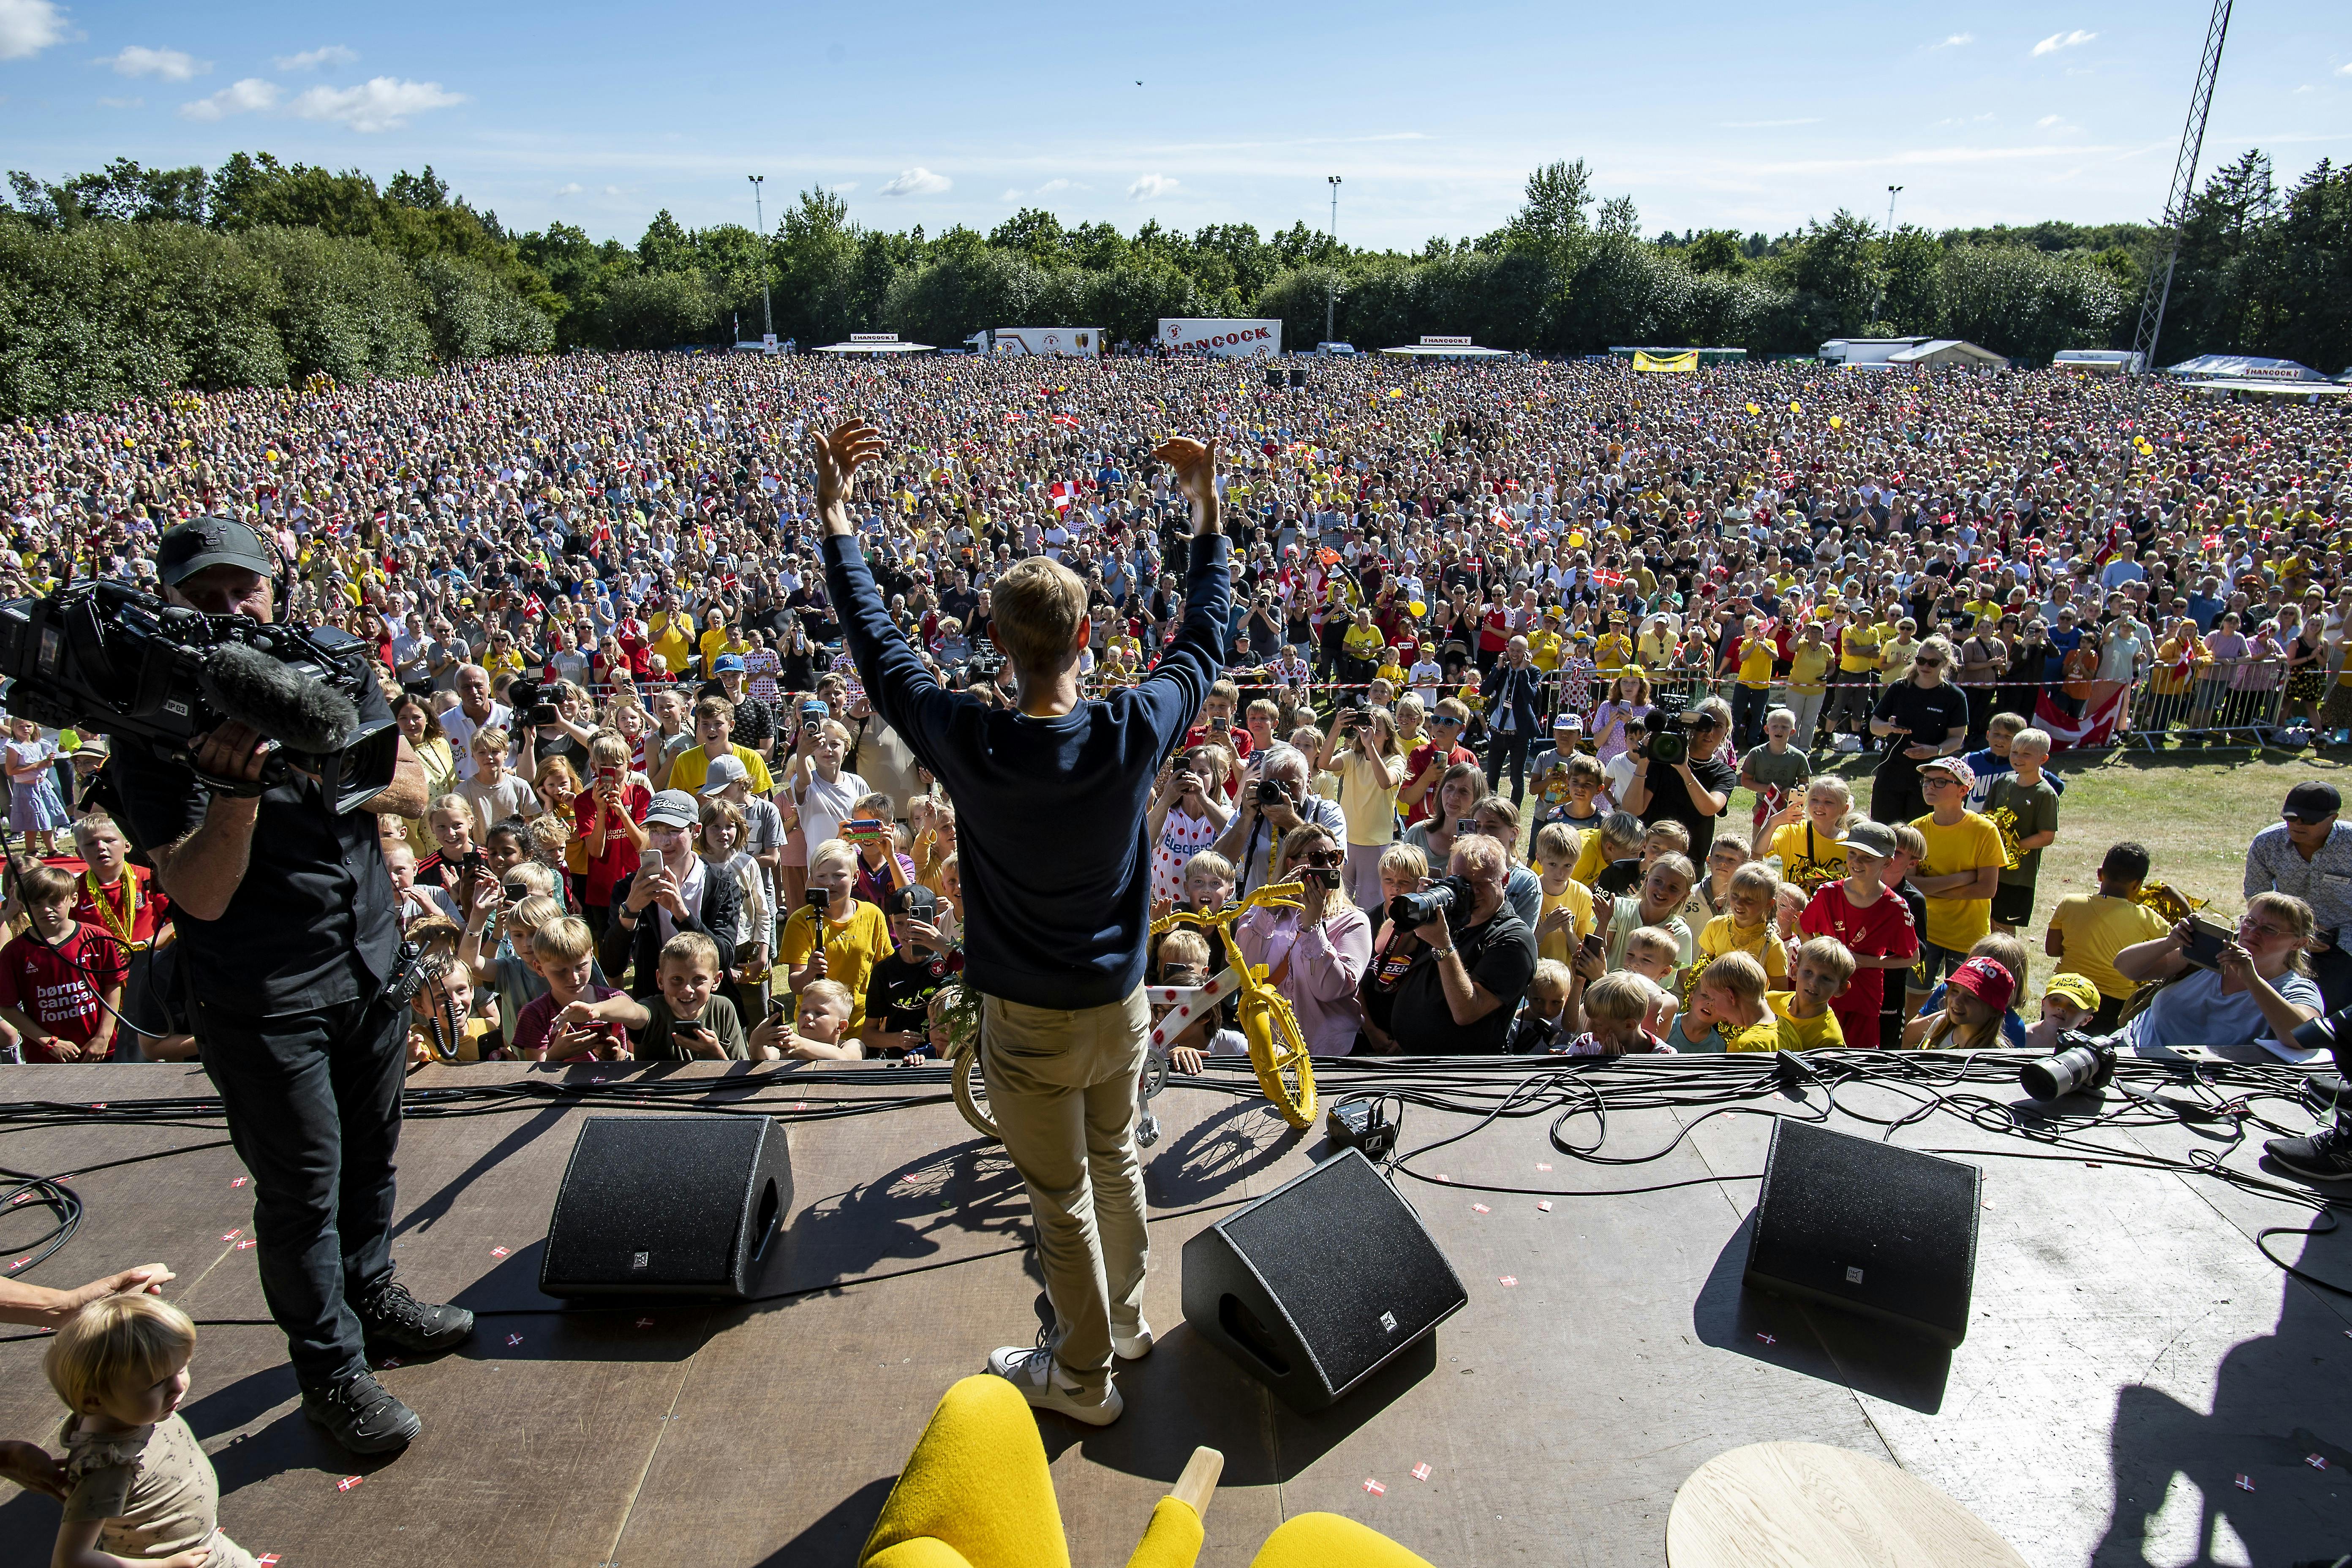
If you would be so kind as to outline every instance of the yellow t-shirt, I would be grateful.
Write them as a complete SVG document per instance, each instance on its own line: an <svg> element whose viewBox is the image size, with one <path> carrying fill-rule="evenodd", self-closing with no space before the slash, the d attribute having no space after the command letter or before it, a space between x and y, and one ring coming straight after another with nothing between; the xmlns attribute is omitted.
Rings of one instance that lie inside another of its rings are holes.
<svg viewBox="0 0 2352 1568"><path fill-rule="evenodd" d="M1548 672L1555 670L1559 662L1560 638L1559 634L1543 628L1525 633L1530 650L1531 662L1538 668Z"/></svg>
<svg viewBox="0 0 2352 1568"><path fill-rule="evenodd" d="M1723 1037L1727 1053L1764 1052L1805 1048L1798 1026L1776 1012L1762 1022L1733 1030L1727 1030L1717 1025L1717 1033Z"/></svg>
<svg viewBox="0 0 2352 1568"><path fill-rule="evenodd" d="M1864 673L1877 669L1883 639L1876 626L1849 626L1844 633L1841 647L1840 668L1844 673Z"/></svg>
<svg viewBox="0 0 2352 1568"><path fill-rule="evenodd" d="M1780 858L1781 879L1797 883L1809 895L1848 874L1843 842L1823 837L1805 820L1775 828L1765 852L1767 857Z"/></svg>
<svg viewBox="0 0 2352 1568"><path fill-rule="evenodd" d="M1589 889L1593 886L1598 876L1606 869L1609 862L1604 854L1602 834L1597 826L1583 833L1578 857L1571 872L1571 879Z"/></svg>
<svg viewBox="0 0 2352 1568"><path fill-rule="evenodd" d="M1827 644L1809 646L1801 643L1792 650L1788 682L1791 693L1810 695L1825 691L1827 670L1831 656Z"/></svg>
<svg viewBox="0 0 2352 1568"><path fill-rule="evenodd" d="M1920 645L1916 638L1905 639L1890 632L1883 645L1883 662L1880 673L1882 684L1891 685L1906 676Z"/></svg>
<svg viewBox="0 0 2352 1568"><path fill-rule="evenodd" d="M1595 929L1594 905L1590 889L1571 875L1559 893L1543 892L1538 917L1539 921L1563 904L1575 910L1572 932L1556 932L1538 940L1538 958L1567 962L1578 944Z"/></svg>
<svg viewBox="0 0 2352 1568"><path fill-rule="evenodd" d="M1765 689L1770 685L1775 658L1774 645L1768 639L1759 636L1746 640L1742 645L1738 670L1739 685L1754 689Z"/></svg>
<svg viewBox="0 0 2352 1568"><path fill-rule="evenodd" d="M2124 948L2163 936L2170 929L2161 914L2125 899L2092 894L2062 898L2051 915L2050 927L2061 932L2063 956L2056 962L2057 972L2077 973L2094 982L2104 998L2128 999L2136 986L2115 969L2112 960Z"/></svg>
<svg viewBox="0 0 2352 1568"><path fill-rule="evenodd" d="M1595 646L1594 656L1596 669L1601 674L1612 675L1624 668L1633 658L1632 641L1622 632L1612 630L1600 637Z"/></svg>
<svg viewBox="0 0 2352 1568"><path fill-rule="evenodd" d="M1348 843L1352 846L1385 846L1394 838L1395 807L1399 786L1391 784L1379 767L1352 749L1341 756L1336 772L1339 784L1339 802L1347 825Z"/></svg>
<svg viewBox="0 0 2352 1568"><path fill-rule="evenodd" d="M663 789L698 791L706 781L710 759L701 745L693 745L679 752L673 760ZM761 795L772 795L774 785L765 761L749 748L730 743L730 752L745 764L751 793Z"/></svg>
<svg viewBox="0 0 2352 1568"><path fill-rule="evenodd" d="M650 652L664 658L666 670L672 678L683 679L690 673L688 667L691 652L691 644L673 625L654 640Z"/></svg>
<svg viewBox="0 0 2352 1568"><path fill-rule="evenodd" d="M1698 946L1700 961L1710 960L1738 950L1759 958L1770 980L1785 979L1787 972L1785 946L1769 919L1756 927L1736 927L1729 913L1709 919L1699 936Z"/></svg>
<svg viewBox="0 0 2352 1568"><path fill-rule="evenodd" d="M1775 1014L1788 1028L1794 1030L1799 1041L1798 1048L1843 1047L1845 1042L1834 1010L1825 1010L1820 1017L1813 1019L1796 1019L1790 1011L1794 999L1794 992L1770 992L1767 998Z"/></svg>
<svg viewBox="0 0 2352 1568"><path fill-rule="evenodd" d="M1964 812L1960 821L1948 827L1937 825L1932 813L1916 819L1913 824L1927 840L1927 851L1914 875L1923 878L1948 876L1990 866L2000 868L2007 862L1998 829L1990 819L1974 812ZM1960 954L1990 932L1990 897L1967 900L1926 898L1927 923L1923 940Z"/></svg>
<svg viewBox="0 0 2352 1568"><path fill-rule="evenodd" d="M892 950L887 921L878 906L856 899L846 918L837 922L827 919L823 940L828 978L845 985L852 996L852 1012L844 1035L854 1033L864 1022L867 984L875 963ZM813 908L803 904L788 918L777 947L777 962L771 973L771 983L780 993L788 987L790 967L806 963L816 943L817 915Z"/></svg>

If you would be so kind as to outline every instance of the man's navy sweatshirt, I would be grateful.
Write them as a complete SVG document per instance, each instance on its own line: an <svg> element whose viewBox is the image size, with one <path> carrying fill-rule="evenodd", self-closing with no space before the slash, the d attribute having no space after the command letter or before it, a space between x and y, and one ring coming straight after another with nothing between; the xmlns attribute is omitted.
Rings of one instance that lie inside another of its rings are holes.
<svg viewBox="0 0 2352 1568"><path fill-rule="evenodd" d="M941 687L894 627L856 539L834 534L824 541L826 574L849 650L877 713L905 739L917 759L946 785L957 810L968 980L984 994L1032 1006L1073 1010L1118 1003L1142 983L1152 849L1144 835L1145 814L1157 771L1195 717L1222 666L1230 601L1226 540L1218 534L1192 551L1182 626L1147 679L1055 718L1030 717Z"/></svg>

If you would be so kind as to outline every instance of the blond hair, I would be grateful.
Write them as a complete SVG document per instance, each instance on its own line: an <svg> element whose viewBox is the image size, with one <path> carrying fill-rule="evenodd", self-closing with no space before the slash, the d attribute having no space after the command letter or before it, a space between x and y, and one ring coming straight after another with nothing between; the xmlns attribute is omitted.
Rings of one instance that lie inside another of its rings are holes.
<svg viewBox="0 0 2352 1568"><path fill-rule="evenodd" d="M1046 555L1039 555L1023 558L996 579L992 591L993 640L1017 670L1047 673L1060 670L1076 658L1078 628L1086 617L1087 590L1082 579Z"/></svg>
<svg viewBox="0 0 2352 1568"><path fill-rule="evenodd" d="M1551 997L1566 997L1573 976L1566 964L1552 959L1538 960L1527 988L1527 994Z"/></svg>
<svg viewBox="0 0 2352 1568"><path fill-rule="evenodd" d="M808 853L808 869L812 873L835 862L846 863L855 870L858 857L856 847L844 839L830 838L823 841Z"/></svg>
<svg viewBox="0 0 2352 1568"><path fill-rule="evenodd" d="M546 922L534 931L531 941L533 955L543 963L575 963L594 952L594 937L585 921L578 917L566 915Z"/></svg>
<svg viewBox="0 0 2352 1568"><path fill-rule="evenodd" d="M1654 984L1645 977L1623 970L1604 974L1588 985L1582 1003L1588 1021L1624 1022L1646 1016L1657 993Z"/></svg>
<svg viewBox="0 0 2352 1568"><path fill-rule="evenodd" d="M1378 869L1381 874L1408 876L1417 880L1428 875L1428 860L1425 852L1417 846L1400 841L1392 844L1383 850L1379 859Z"/></svg>
<svg viewBox="0 0 2352 1568"><path fill-rule="evenodd" d="M1185 964L1205 968L1210 959L1210 951L1205 937L1196 931L1180 928L1169 931L1160 938L1158 950L1159 962L1163 972L1171 964Z"/></svg>
<svg viewBox="0 0 2352 1568"><path fill-rule="evenodd" d="M657 968L665 966L674 960L701 963L716 973L719 963L719 955L715 942L702 931L684 931L675 934L664 943L657 956Z"/></svg>
<svg viewBox="0 0 2352 1568"><path fill-rule="evenodd" d="M196 1340L196 1326L179 1307L145 1293L117 1293L89 1303L60 1329L44 1356L43 1371L65 1405L79 1413L112 1394L152 1386L176 1373L191 1358Z"/></svg>
<svg viewBox="0 0 2352 1568"><path fill-rule="evenodd" d="M849 989L840 982L827 978L813 981L802 987L798 996L803 1004L812 1000L836 1005L846 1018L855 1013L855 1001Z"/></svg>
<svg viewBox="0 0 2352 1568"><path fill-rule="evenodd" d="M1768 983L1768 975L1761 963L1753 955L1742 951L1735 951L1717 957L1705 965L1698 974L1696 985L1724 990L1746 1002L1755 1002L1764 995Z"/></svg>
<svg viewBox="0 0 2352 1568"><path fill-rule="evenodd" d="M1842 985L1856 973L1857 965L1853 953L1834 936L1815 936L1802 943L1791 956L1790 967L1792 971L1798 964L1809 963L1831 976Z"/></svg>

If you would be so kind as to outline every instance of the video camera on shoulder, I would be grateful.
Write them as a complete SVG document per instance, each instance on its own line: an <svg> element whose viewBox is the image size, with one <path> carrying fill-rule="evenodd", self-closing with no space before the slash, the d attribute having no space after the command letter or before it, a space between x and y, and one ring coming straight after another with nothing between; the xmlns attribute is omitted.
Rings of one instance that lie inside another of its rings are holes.
<svg viewBox="0 0 2352 1568"><path fill-rule="evenodd" d="M1652 707L1641 721L1645 733L1640 744L1641 753L1652 761L1671 765L1685 761L1689 753L1689 734L1703 717L1687 711L1689 701L1687 694L1677 692L1658 692Z"/></svg>
<svg viewBox="0 0 2352 1568"><path fill-rule="evenodd" d="M559 722L561 716L554 703L547 700L547 689L541 682L519 677L509 683L507 694L508 706L518 713L525 715L523 721L534 726L548 726Z"/></svg>
<svg viewBox="0 0 2352 1568"><path fill-rule="evenodd" d="M365 643L337 628L265 623L242 615L208 613L169 603L131 583L97 578L77 583L40 598L0 603L0 675L8 678L7 709L41 724L145 741L219 792L252 795L287 781L295 771L315 775L338 814L354 809L390 785L397 764L399 731L390 718L362 723L357 707L374 679ZM232 721L245 724L277 744L255 783L216 778L195 767L196 744L222 723Z"/></svg>

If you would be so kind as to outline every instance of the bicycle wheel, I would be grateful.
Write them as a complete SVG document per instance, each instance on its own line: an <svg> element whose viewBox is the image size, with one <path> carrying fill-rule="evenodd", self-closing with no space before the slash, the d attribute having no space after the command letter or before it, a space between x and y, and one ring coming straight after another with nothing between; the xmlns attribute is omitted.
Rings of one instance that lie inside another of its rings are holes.
<svg viewBox="0 0 2352 1568"><path fill-rule="evenodd" d="M987 1092L979 1043L975 1040L971 1046L956 1054L950 1064L951 1089L958 1110L969 1124L990 1141L1002 1142L1001 1133L989 1114Z"/></svg>
<svg viewBox="0 0 2352 1568"><path fill-rule="evenodd" d="M1289 1003L1277 994L1244 994L1240 1007L1240 1024L1249 1047L1250 1058L1264 1092L1294 1128L1310 1127L1316 1116L1317 1098L1310 1059Z"/></svg>

